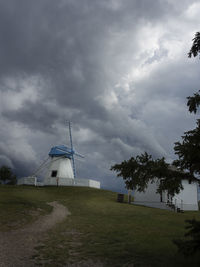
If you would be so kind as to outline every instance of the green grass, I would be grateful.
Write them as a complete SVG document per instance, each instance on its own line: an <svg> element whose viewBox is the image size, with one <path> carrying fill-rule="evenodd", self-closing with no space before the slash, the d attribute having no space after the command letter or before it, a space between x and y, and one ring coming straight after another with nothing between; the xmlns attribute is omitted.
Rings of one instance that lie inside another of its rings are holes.
<svg viewBox="0 0 200 267"><path fill-rule="evenodd" d="M35 188L31 187L9 186L5 186L1 185L0 188L0 231L7 231L20 228L31 222L35 221L40 215L44 215L52 211L52 207L47 204L45 198L45 192L43 195L44 199L38 199L38 192L40 196L41 195Z"/></svg>
<svg viewBox="0 0 200 267"><path fill-rule="evenodd" d="M95 261L100 261L109 266L127 266L132 263L135 266L199 266L199 254L191 258L184 258L177 253L177 249L171 240L183 237L185 232L185 220L195 218L200 220L200 212L195 212L175 213L171 211L162 210L131 205L116 202L117 194L109 191L88 188L70 187L46 187L42 188L26 187L12 187L0 186L0 226L3 230L7 230L11 228L9 225L12 220L19 222L24 219L24 224L37 219L29 213L29 209L34 211L39 209L42 214L50 212L50 208L46 203L52 201L58 201L67 207L71 213L64 221L48 232L48 236L44 243L39 244L35 258L37 263L46 262L46 266L62 266L67 262L73 262L91 259Z"/></svg>

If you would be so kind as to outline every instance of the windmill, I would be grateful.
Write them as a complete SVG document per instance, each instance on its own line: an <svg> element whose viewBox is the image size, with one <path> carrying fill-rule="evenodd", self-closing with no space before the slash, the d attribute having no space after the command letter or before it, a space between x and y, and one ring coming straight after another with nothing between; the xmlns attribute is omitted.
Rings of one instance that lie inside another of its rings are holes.
<svg viewBox="0 0 200 267"><path fill-rule="evenodd" d="M45 179L45 184L51 184L51 179L61 179L59 178L65 179L70 178L72 179L76 178L76 174L75 161L74 157L76 156L80 158L84 158L84 156L76 152L73 147L73 143L71 126L71 122L68 122L69 130L70 148L65 145L60 145L52 147L49 153L50 163L48 167L47 175Z"/></svg>
<svg viewBox="0 0 200 267"><path fill-rule="evenodd" d="M100 182L95 180L87 179L73 179L76 178L75 157L76 156L80 158L84 158L84 156L76 152L73 147L72 131L71 126L71 122L68 122L69 134L70 148L65 145L58 145L51 148L47 159L43 161L43 162L38 168L31 176L25 177L18 179L18 184L21 185L23 184L28 185L42 186L46 185L50 185L55 186L55 185L66 186L83 186L96 188L100 188ZM37 180L37 174L42 173L40 172L45 172L43 182Z"/></svg>

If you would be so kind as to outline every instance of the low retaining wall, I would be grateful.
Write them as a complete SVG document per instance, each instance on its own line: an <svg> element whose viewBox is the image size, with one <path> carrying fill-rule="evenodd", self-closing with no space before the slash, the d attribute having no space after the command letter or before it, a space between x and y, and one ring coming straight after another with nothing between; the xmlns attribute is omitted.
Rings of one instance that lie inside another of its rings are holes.
<svg viewBox="0 0 200 267"><path fill-rule="evenodd" d="M17 180L17 184L20 185L35 185L36 187L37 183L37 177L33 176L29 176L31 177L24 177Z"/></svg>
<svg viewBox="0 0 200 267"><path fill-rule="evenodd" d="M26 177L18 179L17 185L26 185L45 186L80 186L96 188L100 188L100 182L98 181L87 179L81 179L63 178L47 178L44 183L40 182L37 182L37 178L35 177Z"/></svg>

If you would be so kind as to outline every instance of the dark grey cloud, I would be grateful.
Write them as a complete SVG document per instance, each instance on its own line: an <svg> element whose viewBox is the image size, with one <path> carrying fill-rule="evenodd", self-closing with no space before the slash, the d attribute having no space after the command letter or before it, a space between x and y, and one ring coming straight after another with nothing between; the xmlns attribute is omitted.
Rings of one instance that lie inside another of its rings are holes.
<svg viewBox="0 0 200 267"><path fill-rule="evenodd" d="M55 133L54 128L53 130L52 126L56 120L59 120L59 115L52 109L44 103L36 102L37 103L32 103L32 102L28 100L26 101L25 101L22 108L14 111L2 112L2 116L6 118L11 121L17 121L23 124L28 125L30 129L34 130L38 130L51 133L52 131Z"/></svg>
<svg viewBox="0 0 200 267"><path fill-rule="evenodd" d="M182 133L194 125L196 119L188 114L184 99L198 88L199 81L198 74L199 62L187 58L187 54L193 34L198 30L196 26L199 19L195 12L200 9L198 1L189 1L155 0L128 1L114 0L92 1L68 0L52 1L54 0L18 1L0 1L0 121L2 129L0 133L0 161L12 165L20 175L31 173L48 153L51 146L57 143L66 143L68 139L66 120L73 120L73 131L75 147L87 157L84 162L77 162L79 176L101 180L104 187L115 188L123 186L120 181L116 182L109 168L114 163L146 151L157 157L165 155L169 160L173 158L173 144Z"/></svg>

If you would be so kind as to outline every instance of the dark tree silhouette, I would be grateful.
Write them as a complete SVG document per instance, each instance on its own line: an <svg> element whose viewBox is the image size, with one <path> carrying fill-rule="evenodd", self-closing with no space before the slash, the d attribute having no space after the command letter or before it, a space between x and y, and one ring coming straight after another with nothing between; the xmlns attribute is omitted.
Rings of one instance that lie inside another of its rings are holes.
<svg viewBox="0 0 200 267"><path fill-rule="evenodd" d="M2 181L5 185L5 183L10 184L16 184L16 177L12 172L11 168L8 168L10 167L4 165L4 167L3 165L0 169L0 181Z"/></svg>
<svg viewBox="0 0 200 267"><path fill-rule="evenodd" d="M193 130L184 133L184 136L182 136L182 142L176 142L174 149L179 158L178 160L174 161L175 165L180 167L180 168L189 170L190 176L192 178L199 177L200 173L200 120L197 120L197 127ZM190 224L185 228L190 229L185 235L186 239L173 240L178 247L179 251L185 255L190 256L199 251L200 251L200 221L193 220L185 221ZM199 92L195 93L192 97L187 97L188 100L187 105L189 109L189 112L193 112L196 113L200 105L200 96ZM193 56L196 57L200 52L200 32L197 32L193 40L193 44L188 54L188 58Z"/></svg>
<svg viewBox="0 0 200 267"><path fill-rule="evenodd" d="M198 108L200 105L200 91L199 91L196 93L191 97L192 96L187 97L188 100L187 105L190 112L192 112L196 113ZM200 32L196 32L195 37L193 40L193 43L191 48L188 54L188 57L191 58L192 56L196 57L200 52Z"/></svg>
<svg viewBox="0 0 200 267"><path fill-rule="evenodd" d="M190 113L194 112L196 114L197 111L199 106L200 106L200 91L199 91L196 93L191 97L192 96L187 97L188 100L187 105Z"/></svg>
<svg viewBox="0 0 200 267"><path fill-rule="evenodd" d="M180 167L182 170L189 171L189 176L191 180L194 179L200 175L200 120L197 120L197 126L195 129L184 133L184 136L182 136L182 142L176 142L174 147L175 153L176 154L178 155L179 159L174 161L173 163L176 167Z"/></svg>
<svg viewBox="0 0 200 267"><path fill-rule="evenodd" d="M174 149L179 158L178 160L174 161L174 165L181 168L182 169L188 170L191 177L191 178L195 178L195 174L200 176L200 120L197 120L197 127L193 130L184 133L184 136L182 136L182 142L176 142L175 145ZM193 112L196 113L200 104L200 96L199 92L195 94L191 97L192 96L187 97L188 100L187 105L189 109L189 112ZM194 40L193 38L193 44L188 54L189 58L193 55L195 58L200 52L200 32L196 32Z"/></svg>
<svg viewBox="0 0 200 267"><path fill-rule="evenodd" d="M186 220L186 224L187 222L188 224L186 227L186 229L190 230L185 234L186 239L184 240L174 240L173 242L178 246L179 250L179 252L183 253L185 256L189 256L192 255L200 250L200 221L196 221L195 219L191 220Z"/></svg>
<svg viewBox="0 0 200 267"><path fill-rule="evenodd" d="M193 43L191 48L188 54L188 56L190 59L193 55L195 58L198 54L199 52L200 54L200 32L196 32L195 37L191 40L193 40Z"/></svg>

